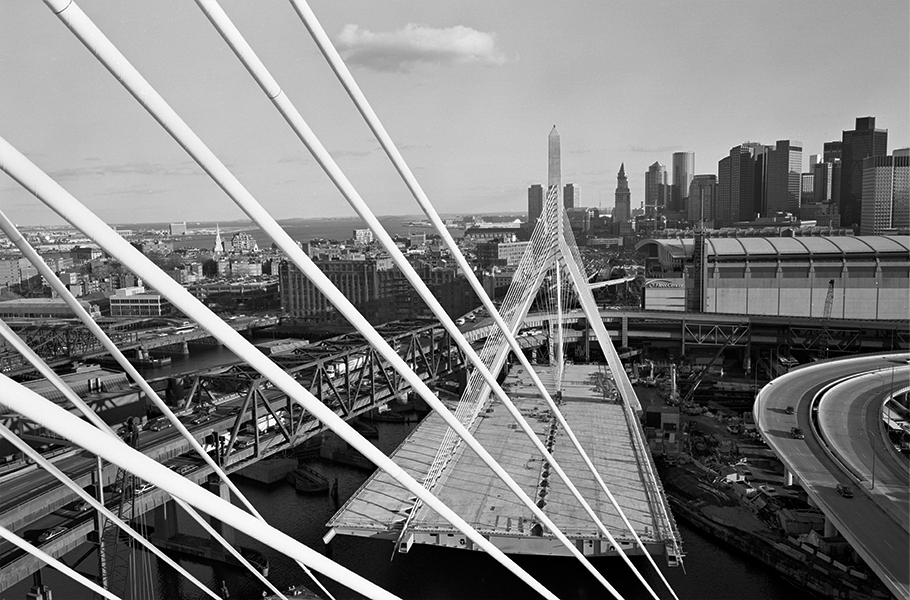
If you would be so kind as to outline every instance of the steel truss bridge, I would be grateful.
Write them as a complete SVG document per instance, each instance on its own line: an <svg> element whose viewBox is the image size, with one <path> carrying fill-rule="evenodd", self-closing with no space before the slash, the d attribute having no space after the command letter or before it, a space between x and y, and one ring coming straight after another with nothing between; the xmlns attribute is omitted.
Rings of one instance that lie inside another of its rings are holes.
<svg viewBox="0 0 910 600"><path fill-rule="evenodd" d="M56 366L75 360L94 358L108 354L101 342L84 324L75 319L57 320L6 320L12 330L45 361ZM214 343L210 333L200 328L194 328L188 331L173 331L184 323L174 319L141 319L119 320L103 318L97 322L121 350L145 353L152 350L173 348L177 350L189 343ZM0 372L10 376L18 376L35 371L25 358L6 343L0 346ZM250 317L229 322L233 329L240 331L259 329L277 324L278 317Z"/></svg>
<svg viewBox="0 0 910 600"><path fill-rule="evenodd" d="M207 414L207 422L191 428L194 436L213 445L212 455L226 473L232 473L270 456L281 454L328 431L327 427L244 363L198 373L190 378L187 396L180 411L186 421ZM404 400L412 388L360 335L348 334L317 343L288 354L273 356L273 360L343 419L351 419L393 402ZM385 324L377 328L424 381L431 382L464 368L464 355L440 324L424 319ZM15 480L31 491L27 497L5 498L0 507L0 526L15 530L23 529L78 499L74 493L61 484L39 478L41 472L30 469L22 477L35 480L34 486ZM192 460L193 470L185 475L192 482L205 484L213 470L192 457L192 446L170 428L159 434L143 433L140 440L143 453L161 463L183 459ZM0 543L0 589L6 589L42 567L44 562L24 552ZM98 536L97 522L88 515L41 549L53 557L61 557ZM74 453L67 470L81 486L97 483L99 475L94 459L78 460ZM138 500L137 513L148 512L170 501L170 496L158 490L145 494ZM103 468L101 479L105 487L113 484L117 469L109 464ZM276 425L265 432L252 425L270 417ZM57 435L41 438L50 443L68 443ZM119 495L108 500L108 506L117 506ZM250 445L238 444L241 439L252 441ZM5 486L16 478L7 475Z"/></svg>
<svg viewBox="0 0 910 600"><path fill-rule="evenodd" d="M658 342L677 348L684 354L690 347L727 345L732 347L784 345L791 349L819 352L825 350L825 330L817 318L785 317L644 311L625 308L609 308L600 310L600 317L613 338L624 342L621 346L627 346L633 341L637 343ZM830 353L847 355L875 351L896 351L910 349L910 321L837 320L829 322L827 347ZM582 311L569 311L563 315L563 323L578 332L567 334L574 340L583 339L585 330L591 335ZM528 327L549 327L556 322L556 314L530 313L523 324ZM495 327L485 320L464 334L470 340L484 339Z"/></svg>
<svg viewBox="0 0 910 600"><path fill-rule="evenodd" d="M619 524L607 527L551 452L556 446L570 451L598 498L609 498L632 541L649 561L651 572L677 597L571 429L554 398L561 399L563 389L590 387L586 381L566 380L564 353L564 321L558 318L547 339L552 364L543 382L522 351L523 346L515 337L543 283L554 292L549 301L554 313L571 309L563 290L572 288L606 360L602 381L611 381L611 405L621 411L630 447L645 448L640 423L633 417L641 408L598 310L562 204L559 185L551 185L528 252L521 262L527 269L514 282L500 315L305 0L289 1L413 196L498 326L479 355L427 287L259 57L215 0L196 0L203 13L258 84L264 94L436 316L449 338L431 329L421 335L403 334L401 338L376 330L301 249L251 193L73 0L44 0L54 14L214 182L272 240L363 337L366 346L333 360L331 353L298 357L291 365L272 360L175 282L5 139L0 138L0 169L122 264L247 364L193 382L189 405L214 404L214 410L189 431L116 347L130 339L98 327L5 215L0 212L0 227L182 435L166 430L153 433L150 447L128 445L69 389L67 399L83 413L84 419L0 375L0 404L85 450L72 459L87 461L78 482L59 477L68 490L60 495L77 494L109 525L115 524L142 545L147 540L80 488L99 459L137 477L162 491L134 498L141 512L147 499L166 493L218 541L218 533L204 522L200 511L291 558L330 597L313 570L368 598L395 598L390 592L273 527L232 483L223 470L293 443L317 428L329 428L373 463L408 496L402 533L407 533L411 514L435 512L465 540L542 597L555 600L557 596L433 492L444 487L452 456L470 451L520 503L523 521L575 559L608 593L620 600L621 595L545 511L543 491L533 499L487 449L499 440L479 441L472 433L489 409L510 413L518 430L549 478L551 470L566 484L553 494L570 500L582 518L593 523L594 534L620 556L655 600L659 597L610 531L620 532ZM344 419L403 392L404 380L446 424L435 456L422 482L356 432ZM634 463L648 494L648 512L660 520L660 542L674 561L682 557L673 522L648 453L625 449L610 463ZM547 422L547 436L535 430L496 379L511 351L531 379L526 387L539 404L536 414ZM57 537L37 546L2 526L0 536L36 560L53 566L101 597L117 598L103 572L100 585L73 571L45 551L59 551L65 537ZM468 391L453 412L423 381L453 366L457 359L451 344L457 345L470 369ZM48 356L75 348L90 352L89 342L71 334L68 342L54 341L53 335L35 331L30 341ZM191 445L205 464L186 477L159 463L187 452ZM56 377L29 345L4 330L4 336L49 379ZM54 467L3 426L0 434L56 478ZM260 410L280 426L271 439L256 434ZM10 515L22 515L35 486L25 486L12 495L16 508ZM249 411L255 438L252 447L239 448L238 439ZM217 495L196 485L211 472L219 476ZM179 565L168 563L206 595L218 597ZM719 326L693 335L696 340L716 339L725 331ZM596 402L572 402L573 409L586 409ZM204 448L197 438L211 438L213 448ZM153 343L170 344L184 341L169 337ZM597 421L583 416L571 425ZM230 503L231 491L242 506ZM237 398L223 402L225 392ZM282 597L268 580L263 583Z"/></svg>

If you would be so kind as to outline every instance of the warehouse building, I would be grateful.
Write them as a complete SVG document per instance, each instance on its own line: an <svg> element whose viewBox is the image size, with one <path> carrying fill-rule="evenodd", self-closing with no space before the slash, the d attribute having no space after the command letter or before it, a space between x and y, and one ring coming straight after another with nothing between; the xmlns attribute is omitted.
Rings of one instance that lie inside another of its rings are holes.
<svg viewBox="0 0 910 600"><path fill-rule="evenodd" d="M647 277L643 301L645 310L682 311L730 314L823 317L829 289L832 294L831 318L906 320L910 311L910 236L762 237L698 237L667 239L646 239L636 244L636 250L646 255Z"/></svg>

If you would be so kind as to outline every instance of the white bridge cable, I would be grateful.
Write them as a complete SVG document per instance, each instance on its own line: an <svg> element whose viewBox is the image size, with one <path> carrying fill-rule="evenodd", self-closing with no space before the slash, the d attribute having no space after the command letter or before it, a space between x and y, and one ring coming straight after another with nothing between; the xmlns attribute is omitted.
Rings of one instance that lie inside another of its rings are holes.
<svg viewBox="0 0 910 600"><path fill-rule="evenodd" d="M650 499L649 503L658 514L656 519L658 527L663 529L662 536L673 556L682 562L683 554L678 542L678 535L671 511L665 502L658 477L641 430L637 415L641 407L613 343L603 323L591 290L584 285L585 281L584 275L579 269L580 257L570 228L567 235L569 240L561 239L560 243L564 253L576 257L566 263L569 273L575 281L579 294L579 299L588 322L594 331L613 377L614 382L618 387L622 398L627 421L632 437L633 447L638 457L639 468L644 474L646 493ZM641 544L639 537L635 531L629 527L637 542ZM657 572L669 588L669 584L658 569ZM646 554L653 563L653 559ZM608 493L613 502L613 497Z"/></svg>
<svg viewBox="0 0 910 600"><path fill-rule="evenodd" d="M362 198L332 158L264 65L222 9L216 0L195 0L218 31L348 202L365 222L418 293L495 393L535 446L547 459L591 517L599 523L599 518L549 452L536 434L496 381L496 377L492 374L467 340L373 214ZM534 501L478 442L469 442L480 457L525 505L614 596L620 597L605 578L561 531Z"/></svg>
<svg viewBox="0 0 910 600"><path fill-rule="evenodd" d="M306 564L353 590L370 598L391 600L397 597L362 577L296 540L290 536L259 520L249 513L191 482L137 450L108 435L99 435L96 428L45 398L0 374L0 404L45 427L90 452L126 470L133 472L175 497L179 497L197 509L268 545L275 550Z"/></svg>
<svg viewBox="0 0 910 600"><path fill-rule="evenodd" d="M123 354L120 350L27 241L4 213L0 210L0 228L38 271L41 275L89 330L102 344L131 378L136 382L145 394L176 428L214 472L243 502L258 519L265 521L262 517L189 431ZM0 320L0 334L16 348L47 379L91 421L100 429L117 436L78 395L74 393L52 369ZM304 564L300 566L328 596L333 598ZM200 520L199 515L190 507L182 505L195 520ZM253 567L252 572L254 576L264 579L260 572ZM236 553L235 549L225 546L229 553ZM284 597L279 591L274 590L279 596ZM272 585L264 580L267 587Z"/></svg>
<svg viewBox="0 0 910 600"><path fill-rule="evenodd" d="M105 66L245 212L284 250L295 264L408 381L426 402L457 428L459 424L432 392L320 270L312 262L240 183L105 37L73 1L63 6L63 1L44 0L62 20ZM553 595L485 538L448 508L332 412L325 408L329 423L307 404L306 408L403 485L425 501L477 544L530 585L549 598ZM263 363L252 346L244 345L242 350L234 351L277 385L283 376L288 378L283 391L299 403L318 400L269 360ZM461 428L461 432L480 456L486 455L499 476L508 482L509 476L467 431ZM286 101L276 85L265 90L270 97ZM230 336L237 336L239 344L246 344L242 337L230 328ZM266 373L275 369L282 373L278 380ZM153 287L175 302L160 286L153 283ZM584 557L570 544L566 544L584 561ZM606 581L591 565L591 570L607 585ZM513 481L513 491L524 493ZM214 334L211 326L196 320ZM173 293L187 293L180 286ZM230 346L224 336L214 335ZM333 419L337 426L329 425ZM250 360L249 353L257 360ZM225 325L218 320L217 325Z"/></svg>
<svg viewBox="0 0 910 600"><path fill-rule="evenodd" d="M546 245L551 241L547 238L556 228L556 219L563 218L558 197L553 193L548 199L538 224L533 233L529 249L522 258L510 288L502 304L501 313L510 321L505 330L514 335L535 299L536 292L543 282L550 265L559 262L560 251ZM609 489L562 413L550 397L550 408L597 482L606 495L646 557L662 579L673 597L677 597L628 519L618 502ZM489 388L478 376L477 372L472 372L462 400L458 407L463 419L467 420L469 426L481 411L487 400ZM500 329L490 334L481 354L488 364L494 363L493 370L498 372L504 362L507 351L503 343L504 330ZM438 476L457 447L459 441L448 432L439 449L436 460L442 462L427 474L428 480ZM656 597L656 593L610 532L601 526L600 530L650 593ZM552 299L544 290L543 298L545 303L551 303ZM523 352L516 354L527 362ZM531 376L536 377L536 373L530 369Z"/></svg>
<svg viewBox="0 0 910 600"><path fill-rule="evenodd" d="M609 583L561 532L481 445L454 418L423 382L385 342L337 289L290 239L286 234L215 157L129 64L112 46L106 47L99 31L88 40L81 35L89 32L84 26L91 23L73 3L69 3L64 21L90 47L92 51L142 103L143 105L228 193L236 203L274 239L298 266L367 338L371 331L376 339L371 340L380 350L387 349L386 359L395 364L396 360L400 363L398 369L421 396L465 436L467 442L504 482L605 587L616 595ZM239 45L235 52L249 68L249 60L254 62L262 69L251 72L276 105L285 107L282 114L296 113L271 77L259 78L264 68L217 5L208 2L204 8L211 21L216 11L226 22L219 30L224 37L231 36ZM484 538L475 532L476 538L471 540L489 552L498 553L505 562L522 572L515 564ZM295 129L305 142L307 136L314 137L297 114L298 122ZM105 58L110 50L116 53L116 70ZM456 341L461 334L452 322ZM435 302L435 298L430 294L424 301ZM361 216L369 218L371 214L366 210ZM340 180L336 175L334 179L337 186ZM323 148L321 153L331 160ZM342 180L343 175L336 169Z"/></svg>
<svg viewBox="0 0 910 600"><path fill-rule="evenodd" d="M167 275L7 142L0 137L0 168L71 224L138 275L181 310L295 401L408 490L425 502L474 542L543 596L555 599L554 595L443 503L314 396L289 374L263 354L241 335L215 315L178 283ZM421 380L343 296L339 292L334 295L336 304L345 308L341 311L363 327L361 332L415 388L424 392L424 399L444 416L449 413ZM270 217L262 222L275 224L271 232L273 239L282 238L285 250L296 251L301 264L313 264ZM330 563L335 568L323 572L333 579L367 595L371 595L335 576L340 565ZM321 277L326 289L333 287L324 274L313 266L313 277ZM67 24L84 16L80 12L67 10ZM117 74L123 76L125 58L120 58ZM249 210L259 217L263 209L256 204L259 210ZM142 97L146 103L156 102L153 97ZM89 45L93 52L102 52L97 46ZM271 543L260 536L261 542ZM255 538L257 533L247 533Z"/></svg>
<svg viewBox="0 0 910 600"><path fill-rule="evenodd" d="M0 437L3 437L37 464L75 493L80 498L88 503L105 517L110 520L147 549L186 578L209 596L216 600L220 600L222 598L198 580L175 561L140 534L128 524L123 521L52 463L5 426L0 423Z"/></svg>
<svg viewBox="0 0 910 600"><path fill-rule="evenodd" d="M532 379L535 385L568 434L573 444L621 516L650 562L674 598L678 597L663 575L626 518L622 510L609 491L587 455L521 349L511 330L489 297L453 238L375 112L315 15L305 0L289 0L340 82L350 97L417 202L443 240L504 338Z"/></svg>
<svg viewBox="0 0 910 600"><path fill-rule="evenodd" d="M58 570L89 589L105 598L112 600L121 600L121 598L111 593L68 566L61 561L49 555L4 527L0 526L0 536L19 548L50 566Z"/></svg>
<svg viewBox="0 0 910 600"><path fill-rule="evenodd" d="M122 442L120 438L48 365L15 334L4 321L0 318L0 335L26 358L63 396L77 407L92 424L102 432ZM180 499L175 497L174 500L218 542L259 580L281 598L288 599L276 588L232 546L209 525L195 510ZM118 519L114 519L115 524L123 528L129 528L128 533L134 537L140 537L131 526ZM187 571L177 566L178 572L183 575L189 577L195 582ZM156 549L154 553L159 557L163 554ZM176 566L173 562L169 562L172 566ZM120 493L126 493L125 489Z"/></svg>

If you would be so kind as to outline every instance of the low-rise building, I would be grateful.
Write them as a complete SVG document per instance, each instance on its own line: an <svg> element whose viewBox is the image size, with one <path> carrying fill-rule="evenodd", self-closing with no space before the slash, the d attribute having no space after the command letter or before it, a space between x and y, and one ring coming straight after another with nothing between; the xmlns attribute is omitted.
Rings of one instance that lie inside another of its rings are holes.
<svg viewBox="0 0 910 600"><path fill-rule="evenodd" d="M75 318L75 314L62 298L22 298L0 302L0 318L9 319L26 319ZM83 301L79 303L93 316L101 316L97 305Z"/></svg>

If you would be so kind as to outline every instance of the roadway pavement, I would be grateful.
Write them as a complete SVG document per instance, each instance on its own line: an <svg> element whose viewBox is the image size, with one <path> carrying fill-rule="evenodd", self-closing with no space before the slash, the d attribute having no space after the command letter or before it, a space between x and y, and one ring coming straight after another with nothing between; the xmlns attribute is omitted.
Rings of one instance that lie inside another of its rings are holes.
<svg viewBox="0 0 910 600"><path fill-rule="evenodd" d="M864 373L892 367L896 358L909 359L910 355L874 355L815 363L793 371L774 380L760 392L755 404L757 424L765 440L835 527L896 596L910 599L910 521L907 510L907 490L910 486L906 465L893 452L889 452L877 419L886 388L880 378L865 376L858 380L852 379ZM852 498L842 496L837 490L838 484L850 487L854 493ZM876 488L870 490L873 455L876 463ZM792 427L799 427L805 436L802 440L791 436ZM817 400L823 399L818 406L818 428L813 414ZM823 439L826 431L831 440Z"/></svg>

